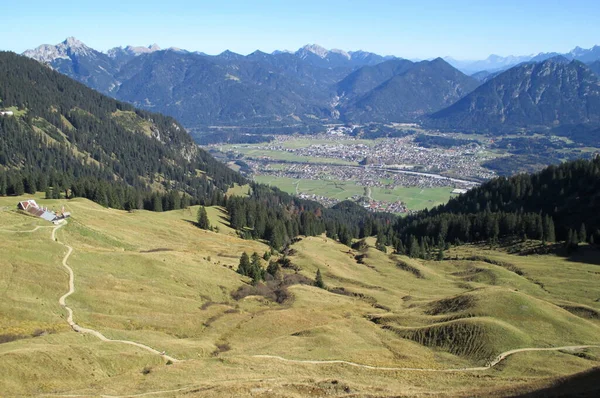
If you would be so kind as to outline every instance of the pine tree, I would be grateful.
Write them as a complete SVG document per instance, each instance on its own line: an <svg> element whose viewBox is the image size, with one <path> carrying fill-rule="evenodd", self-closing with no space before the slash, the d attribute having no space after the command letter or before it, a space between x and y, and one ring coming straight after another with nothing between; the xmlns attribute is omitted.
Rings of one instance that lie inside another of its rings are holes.
<svg viewBox="0 0 600 398"><path fill-rule="evenodd" d="M240 275L248 276L250 271L251 265L249 257L247 253L243 252L240 258L240 259L237 271Z"/></svg>
<svg viewBox="0 0 600 398"><path fill-rule="evenodd" d="M567 239L565 245L567 249L567 252L570 253L574 251L578 248L579 241L578 240L578 236L577 232L571 229L568 230Z"/></svg>
<svg viewBox="0 0 600 398"><path fill-rule="evenodd" d="M261 259L257 252L254 252L251 257L251 260L249 276L252 278L254 283L256 283L261 280L264 279L264 272L262 268Z"/></svg>
<svg viewBox="0 0 600 398"><path fill-rule="evenodd" d="M7 184L8 186L6 174L2 172L0 175L0 196L6 196L7 192Z"/></svg>
<svg viewBox="0 0 600 398"><path fill-rule="evenodd" d="M382 232L380 231L377 235L376 246L375 244L376 249L384 253L387 253L386 242L385 236L384 236Z"/></svg>
<svg viewBox="0 0 600 398"><path fill-rule="evenodd" d="M52 199L52 188L48 186L47 188L46 186L45 195L45 199Z"/></svg>
<svg viewBox="0 0 600 398"><path fill-rule="evenodd" d="M162 212L163 210L162 200L160 196L159 195L155 195L152 200L153 207L153 211L158 212Z"/></svg>
<svg viewBox="0 0 600 398"><path fill-rule="evenodd" d="M53 187L52 191L52 195L53 199L60 199L61 191L61 187L57 184Z"/></svg>
<svg viewBox="0 0 600 398"><path fill-rule="evenodd" d="M441 248L440 248L437 254L437 261L443 261L444 259L444 250Z"/></svg>
<svg viewBox="0 0 600 398"><path fill-rule="evenodd" d="M397 244L395 249L398 254L405 254L405 248L402 239L398 239Z"/></svg>
<svg viewBox="0 0 600 398"><path fill-rule="evenodd" d="M281 269L278 263L277 262L272 260L273 261L270 261L268 266L267 269L267 273L273 276L274 278L277 274L277 273L281 272Z"/></svg>
<svg viewBox="0 0 600 398"><path fill-rule="evenodd" d="M492 227L492 234L491 239L492 243L497 243L498 241L499 236L500 232L499 223L498 218L494 219Z"/></svg>
<svg viewBox="0 0 600 398"><path fill-rule="evenodd" d="M15 195L19 196L24 194L25 191L22 178L18 177L15 182L14 185L14 191Z"/></svg>
<svg viewBox="0 0 600 398"><path fill-rule="evenodd" d="M419 258L421 254L419 244L417 240L414 236L411 236L409 240L409 246L408 251L409 257L414 258Z"/></svg>
<svg viewBox="0 0 600 398"><path fill-rule="evenodd" d="M209 230L211 227L209 219L206 210L204 206L200 206L198 210L197 217L197 223L198 227L205 230Z"/></svg>
<svg viewBox="0 0 600 398"><path fill-rule="evenodd" d="M543 220L544 238L545 241L551 243L555 242L556 239L555 234L555 229L553 219L548 215L546 215Z"/></svg>
<svg viewBox="0 0 600 398"><path fill-rule="evenodd" d="M587 234L586 228L584 223L582 223L580 227L579 234L578 236L579 242L583 242L581 243L587 242L588 239Z"/></svg>
<svg viewBox="0 0 600 398"><path fill-rule="evenodd" d="M362 237L368 237L372 235L373 229L373 223L370 217L368 217L365 221L364 223Z"/></svg>
<svg viewBox="0 0 600 398"><path fill-rule="evenodd" d="M325 289L326 287L321 274L320 269L317 269L316 275L315 278L315 286L321 288L321 289Z"/></svg>

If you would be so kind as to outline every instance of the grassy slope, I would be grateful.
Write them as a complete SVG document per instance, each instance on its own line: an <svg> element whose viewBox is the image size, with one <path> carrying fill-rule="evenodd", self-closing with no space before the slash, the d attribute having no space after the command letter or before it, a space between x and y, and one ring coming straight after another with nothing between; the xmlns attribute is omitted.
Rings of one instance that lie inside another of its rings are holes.
<svg viewBox="0 0 600 398"><path fill-rule="evenodd" d="M372 365L429 368L446 368L476 365L501 351L522 346L547 346L574 343L597 343L600 327L596 321L577 316L559 307L567 302L599 310L597 266L571 262L553 256L519 257L468 246L451 251L450 256L466 257L475 253L517 265L526 272L526 278L488 262L459 260L436 262L418 261L369 249L363 265L353 259L358 253L324 237L305 238L293 246L297 253L289 258L311 279L319 267L329 288L343 287L355 296L336 294L308 286L292 286L294 301L281 306L256 296L234 301L229 294L245 282L234 271L242 251L263 253L267 248L262 243L240 240L225 226L226 216L220 208L207 209L213 225L219 225L220 233L201 231L192 224L197 208L161 213L139 212L131 213L106 209L83 199L67 201L39 200L45 205L57 207L63 204L74 214L68 225L57 233L59 240L75 248L69 262L75 273L76 293L67 299L80 326L95 328L111 338L129 338L188 361L166 366L158 357L137 348L115 343L102 343L93 337L78 335L68 329L57 300L66 291L67 275L59 264L66 248L50 241L50 228L19 234L1 232L0 285L0 334L17 334L28 337L0 345L0 394L82 393L129 394L190 387L197 396L244 395L267 390L288 396L343 395L347 389L358 394L407 395L433 394L466 395L539 384L547 378L571 374L600 365L600 350L591 349L579 356L566 353L527 353L515 355L488 372L473 373L431 373L364 370L341 365L293 364L251 357L256 354L271 354L293 359L341 359ZM17 198L0 198L0 230L30 230L44 222L11 211ZM439 342L448 330L467 331L462 351ZM401 260L419 270L424 279L396 266ZM141 374L144 367L152 369L148 375ZM42 329L50 333L34 338ZM430 328L438 333L422 333ZM458 323L458 329L447 328Z"/></svg>

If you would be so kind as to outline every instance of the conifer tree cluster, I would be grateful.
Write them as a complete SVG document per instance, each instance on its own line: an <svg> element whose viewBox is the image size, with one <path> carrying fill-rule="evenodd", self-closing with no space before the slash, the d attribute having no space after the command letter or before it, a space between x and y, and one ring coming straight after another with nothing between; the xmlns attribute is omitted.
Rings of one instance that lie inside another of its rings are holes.
<svg viewBox="0 0 600 398"><path fill-rule="evenodd" d="M501 239L533 239L549 243L565 241L568 248L573 249L581 242L595 242L600 236L600 156L590 160L579 160L548 167L540 172L533 174L522 174L507 178L502 177L494 179L438 207L398 219L394 227L394 246L397 252L404 253L413 257L431 258L435 252L452 244L475 242L497 243ZM590 225L592 232L587 232Z"/></svg>
<svg viewBox="0 0 600 398"><path fill-rule="evenodd" d="M262 268L261 258L255 251L250 258L247 253L243 252L240 259L237 271L239 274L250 277L253 281L253 283L257 283L260 281L265 279L265 275L267 271Z"/></svg>

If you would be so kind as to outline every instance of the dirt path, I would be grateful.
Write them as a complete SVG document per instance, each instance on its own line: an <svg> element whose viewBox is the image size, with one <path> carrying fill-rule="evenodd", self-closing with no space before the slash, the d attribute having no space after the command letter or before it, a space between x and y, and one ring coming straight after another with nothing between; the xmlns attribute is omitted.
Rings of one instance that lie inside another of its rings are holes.
<svg viewBox="0 0 600 398"><path fill-rule="evenodd" d="M55 228L57 227L47 226L36 226L34 229L30 230L22 231L8 230L0 229L0 232L17 233L32 233L42 228Z"/></svg>
<svg viewBox="0 0 600 398"><path fill-rule="evenodd" d="M75 292L74 275L72 268L68 265L67 261L73 251L72 247L56 240L56 231L66 225L66 221L53 228L51 236L52 241L56 242L66 247L68 251L62 260L62 265L67 269L69 276L69 291L59 298L59 303L68 313L67 321L73 330L79 333L90 334L105 342L129 344L141 348L154 354L159 355L172 362L180 362L176 358L163 354L157 350L143 344L132 341L124 340L114 340L106 337L98 331L92 329L84 328L75 323L73 319L73 312L71 308L66 305L66 299Z"/></svg>
<svg viewBox="0 0 600 398"><path fill-rule="evenodd" d="M366 369L375 370L400 371L442 372L453 372L476 371L481 371L490 369L511 355L522 352L541 351L557 351L562 350L571 351L589 348L600 348L600 345L580 345L578 346L568 346L544 348L523 348L507 351L500 354L493 360L484 366L478 367L472 367L448 369L415 368L405 367L383 367L367 365L341 360L325 360L321 361L315 360L299 360L287 359L279 356L267 355L253 355L254 358L274 359L286 362L297 363L313 364L317 365L322 364L342 364Z"/></svg>

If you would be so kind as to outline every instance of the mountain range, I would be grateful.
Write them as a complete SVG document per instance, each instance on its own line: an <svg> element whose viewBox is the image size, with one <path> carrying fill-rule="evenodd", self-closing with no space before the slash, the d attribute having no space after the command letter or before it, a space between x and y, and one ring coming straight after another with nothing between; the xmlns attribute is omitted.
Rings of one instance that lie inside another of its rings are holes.
<svg viewBox="0 0 600 398"><path fill-rule="evenodd" d="M542 62L521 64L504 72L489 80L452 105L432 115L428 120L429 124L437 127L476 131L509 132L523 130L540 130L545 127L572 126L587 124L596 126L600 124L600 83L597 76L584 64L578 61L570 61L560 55Z"/></svg>
<svg viewBox="0 0 600 398"><path fill-rule="evenodd" d="M503 68L515 62L522 62L508 70L481 71L470 77L451 65L452 60L439 58L418 62L361 51L328 50L316 45L307 45L295 52L277 51L270 54L259 51L244 56L227 50L215 56L173 48L162 50L158 46L114 48L105 53L93 49L72 37L55 46L45 45L23 53L103 93L141 108L175 117L191 130L201 131L213 127L294 129L327 123L414 122L454 129L496 131L527 128L546 130L566 124L576 126L596 123L594 97L581 92L576 99L552 98L567 92L575 93L578 87L587 87L595 94L593 70L599 74L600 50L598 46L588 50L577 48L565 56L542 54L530 58L514 57L507 59L492 56L479 65L491 70L501 64ZM526 102L523 96L530 83L540 83L544 94ZM546 64L547 77L531 81L532 65ZM549 116L555 106L561 106L554 118ZM503 114L510 109L507 115L491 121L492 115ZM585 103L592 107L580 109ZM589 62L589 67L578 60Z"/></svg>
<svg viewBox="0 0 600 398"><path fill-rule="evenodd" d="M484 60L457 60L451 57L443 57L447 62L467 74L472 74L483 71L491 73L505 70L524 62L540 62L558 56L562 56L569 60L577 60L586 63L591 63L600 59L600 46L597 45L589 49L584 49L580 47L576 47L567 53L550 52L519 56L501 56L493 54Z"/></svg>

